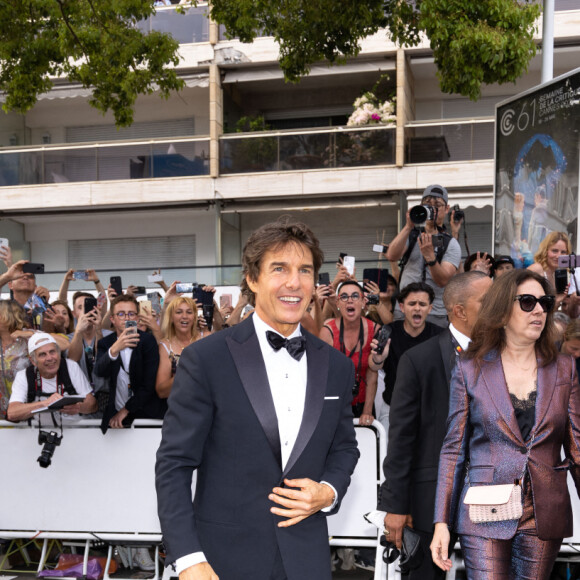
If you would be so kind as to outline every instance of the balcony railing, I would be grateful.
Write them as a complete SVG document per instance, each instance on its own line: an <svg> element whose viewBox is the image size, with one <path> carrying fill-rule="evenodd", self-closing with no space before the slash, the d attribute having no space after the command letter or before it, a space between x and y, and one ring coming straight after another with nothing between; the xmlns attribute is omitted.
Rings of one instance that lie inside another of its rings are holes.
<svg viewBox="0 0 580 580"><path fill-rule="evenodd" d="M12 186L70 182L100 181L209 175L209 138L197 138L195 139L174 139L168 140L119 142L96 144L79 144L63 146L43 146L15 148L7 151L0 150L0 186Z"/></svg>
<svg viewBox="0 0 580 580"><path fill-rule="evenodd" d="M494 154L494 120L489 118L465 121L457 120L429 122L415 122L408 124L405 128L405 163L427 163L450 162L492 159Z"/></svg>
<svg viewBox="0 0 580 580"><path fill-rule="evenodd" d="M395 129L391 126L375 126L354 129L341 127L308 131L266 132L224 135L220 139L220 174L338 168L366 166L391 165L395 164Z"/></svg>
<svg viewBox="0 0 580 580"><path fill-rule="evenodd" d="M170 34L181 44L209 42L209 23L208 8L207 4L201 4L197 6L185 9L183 14L179 12L173 7L158 7L155 14L148 19L138 23L138 28L144 32L156 31Z"/></svg>

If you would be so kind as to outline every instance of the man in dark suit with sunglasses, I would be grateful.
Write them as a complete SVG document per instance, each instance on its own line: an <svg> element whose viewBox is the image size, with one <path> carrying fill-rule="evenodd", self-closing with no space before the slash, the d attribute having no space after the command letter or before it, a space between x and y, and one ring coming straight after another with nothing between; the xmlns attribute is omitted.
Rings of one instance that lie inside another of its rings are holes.
<svg viewBox="0 0 580 580"><path fill-rule="evenodd" d="M313 294L322 254L314 234L303 224L281 219L254 232L246 243L242 259L244 274L242 289L255 303L255 313L248 320L187 347L180 359L163 428L163 439L156 458L158 510L169 563L174 561L181 580L278 580L331 579L326 515L337 511L359 456L350 407L355 368L346 357L299 327ZM198 474L193 505L191 501L192 472Z"/></svg>

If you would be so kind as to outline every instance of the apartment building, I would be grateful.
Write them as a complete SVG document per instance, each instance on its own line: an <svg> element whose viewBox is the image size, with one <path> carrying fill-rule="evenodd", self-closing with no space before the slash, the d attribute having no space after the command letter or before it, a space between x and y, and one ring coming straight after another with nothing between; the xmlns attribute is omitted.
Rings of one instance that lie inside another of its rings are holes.
<svg viewBox="0 0 580 580"><path fill-rule="evenodd" d="M293 214L312 226L320 237L331 273L339 252L350 252L362 266L377 264L371 246L378 241L388 243L397 232L406 208L416 204L428 183L441 183L449 189L451 202L465 210L469 251L492 250L494 161L494 113L496 103L540 83L541 55L532 60L527 74L513 85L487 86L478 102L440 92L429 44L399 50L382 31L364 40L360 55L341 66L313 65L311 74L298 84L287 84L277 65L278 48L272 39L263 36L250 45L226 39L222 30L208 19L203 3L181 15L172 7L162 8L142 27L170 32L181 42L179 72L187 86L167 101L154 94L138 98L133 126L118 131L111 115L103 116L88 105L89 91L60 79L27 115L0 114L0 237L8 237L16 255L46 264L42 283L55 291L67 269L94 267L105 277L123 271L125 284L147 285L146 274L161 267L166 278L217 284L238 284L241 247L252 229L283 214ZM580 63L580 8L575 0L556 0L554 76L571 71ZM354 100L385 74L397 104L395 126L346 127ZM234 132L240 118L263 116L269 130L257 132Z"/></svg>

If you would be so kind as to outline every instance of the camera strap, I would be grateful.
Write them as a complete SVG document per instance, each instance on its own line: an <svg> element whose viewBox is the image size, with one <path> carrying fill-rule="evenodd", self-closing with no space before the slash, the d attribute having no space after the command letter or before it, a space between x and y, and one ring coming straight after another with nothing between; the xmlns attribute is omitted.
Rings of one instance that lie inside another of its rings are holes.
<svg viewBox="0 0 580 580"><path fill-rule="evenodd" d="M364 343L364 328L361 316L360 323L359 338L353 349L351 351L347 356L351 359L353 358L358 346L360 345L360 353L357 367L356 372L356 377L358 381L361 378L362 362ZM340 351L346 355L346 348L344 342L344 322L342 318L340 319L339 336Z"/></svg>

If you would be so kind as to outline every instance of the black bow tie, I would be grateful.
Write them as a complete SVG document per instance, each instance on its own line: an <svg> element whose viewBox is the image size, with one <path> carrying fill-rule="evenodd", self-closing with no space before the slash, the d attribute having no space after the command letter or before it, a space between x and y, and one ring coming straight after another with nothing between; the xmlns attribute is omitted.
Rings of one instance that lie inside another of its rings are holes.
<svg viewBox="0 0 580 580"><path fill-rule="evenodd" d="M298 336L291 339L287 339L276 333L271 331L267 331L266 334L268 342L275 351L278 351L282 348L286 348L291 357L298 361L301 359L305 351L306 344L306 340L304 336Z"/></svg>

